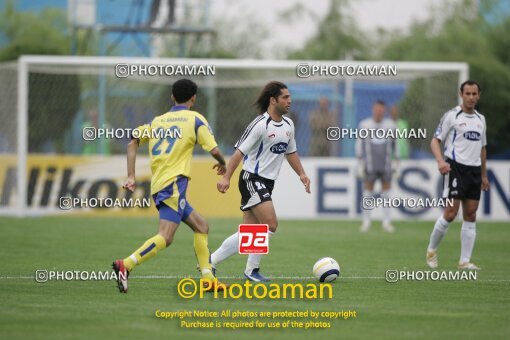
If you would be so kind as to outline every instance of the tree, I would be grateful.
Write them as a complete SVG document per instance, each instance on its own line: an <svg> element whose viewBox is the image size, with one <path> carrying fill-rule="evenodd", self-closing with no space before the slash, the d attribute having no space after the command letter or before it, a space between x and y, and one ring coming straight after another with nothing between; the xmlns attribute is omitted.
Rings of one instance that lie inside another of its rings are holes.
<svg viewBox="0 0 510 340"><path fill-rule="evenodd" d="M289 54L289 59L339 60L345 59L347 55L353 54L359 59L365 59L367 56L367 46L364 45L363 35L352 18L346 13L348 8L349 0L332 0L330 6L328 13L323 20L318 23L317 33L307 42L303 48Z"/></svg>
<svg viewBox="0 0 510 340"><path fill-rule="evenodd" d="M0 50L0 61L14 60L23 54L39 54L46 55L55 54L60 55L65 54L69 54L70 42L70 38L66 33L68 29L65 15L60 10L54 9L46 9L39 15L27 12L18 12L14 7L13 2L10 1L5 4L4 10L0 13L0 32L4 37L5 43Z"/></svg>
<svg viewBox="0 0 510 340"><path fill-rule="evenodd" d="M491 44L492 49L496 58L506 65L508 67L510 67L510 39L507 32L510 32L510 17L508 17L496 25L489 28L487 35Z"/></svg>
<svg viewBox="0 0 510 340"><path fill-rule="evenodd" d="M487 116L488 128L488 153L490 157L508 150L510 145L510 119L506 113L508 104L510 100L510 74L508 50L510 46L510 36L506 33L510 26L510 18L491 26L477 8L473 6L473 1L465 0L460 2L450 3L434 9L428 20L414 24L409 33L404 35L392 32L388 33L390 37L387 44L381 49L381 53L378 57L383 60L416 61L460 61L467 62L470 67L470 77L482 84L482 95L477 108ZM409 102L409 97L415 97L419 95L412 91L408 91L405 101ZM420 86L415 84L414 89L420 91Z"/></svg>
<svg viewBox="0 0 510 340"><path fill-rule="evenodd" d="M75 75L65 75L38 73L32 72L29 77L29 150L33 152L41 151L42 143L47 140L54 140L58 151L63 151L62 140L65 132L71 125L74 117L79 110L80 90L79 78ZM0 61L16 60L19 56L28 54L51 55L61 55L70 53L70 41L65 14L59 10L51 9L45 10L39 15L17 12L12 2L7 2L0 16L0 32L6 42L0 49Z"/></svg>
<svg viewBox="0 0 510 340"><path fill-rule="evenodd" d="M265 54L260 44L269 34L267 29L259 24L256 17L248 17L240 21L238 17L232 18L224 17L216 21L213 26L217 34L204 36L199 34L195 35L188 35L184 37L185 57L194 58L223 58L227 59L242 58L260 58ZM165 38L165 50L162 55L165 57L178 57L181 43L181 37L176 35L171 35ZM187 23L192 27L194 23Z"/></svg>

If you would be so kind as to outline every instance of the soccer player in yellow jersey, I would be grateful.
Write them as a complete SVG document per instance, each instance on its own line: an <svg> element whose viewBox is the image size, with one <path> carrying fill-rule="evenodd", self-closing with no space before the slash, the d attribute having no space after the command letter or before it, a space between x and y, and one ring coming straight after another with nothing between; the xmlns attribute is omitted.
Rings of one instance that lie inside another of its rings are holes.
<svg viewBox="0 0 510 340"><path fill-rule="evenodd" d="M192 208L186 198L186 191L190 175L190 164L195 144L200 144L204 150L210 153L218 162L213 168L222 176L225 172L225 161L206 120L200 113L190 110L196 99L197 86L192 80L182 79L174 83L172 89L172 99L176 105L172 107L170 111L153 119L150 123L143 125L133 131L133 136L127 147L127 157L128 177L124 184L124 188L133 192L136 184L135 177L135 170L136 152L139 145L147 142L150 155L152 176L151 181L151 194L159 213L159 230L157 234L148 240L139 248L123 260L116 260L112 266L117 275L117 281L120 292L126 293L128 289L127 280L129 273L136 266L146 261L171 244L175 233L181 221L187 224L194 232L194 247L196 255L203 278L213 282L207 288L213 291L216 284L219 290L224 290L226 286L216 281L209 261L210 255L208 247L208 223L201 215Z"/></svg>

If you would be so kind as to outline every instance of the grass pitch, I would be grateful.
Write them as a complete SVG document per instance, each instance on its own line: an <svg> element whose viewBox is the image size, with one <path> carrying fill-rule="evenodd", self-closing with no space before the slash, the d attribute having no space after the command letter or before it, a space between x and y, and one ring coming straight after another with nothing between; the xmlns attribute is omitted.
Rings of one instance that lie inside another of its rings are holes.
<svg viewBox="0 0 510 340"><path fill-rule="evenodd" d="M386 270L429 270L424 262L425 253L432 222L396 222L396 234L386 234L375 222L370 233L362 234L358 231L359 222L331 221L281 221L276 236L271 239L270 254L263 259L262 266L264 275L288 278L274 279L273 283L311 283L311 269L316 260L326 255L335 258L341 266L341 276L333 285L333 298L320 300L287 299L283 300L215 299L210 295L203 298L182 299L175 290L180 276L197 276L191 232L187 226L181 225L173 244L154 258L135 269L129 281L129 294L120 294L113 281L52 281L37 284L33 277L36 270L109 270L113 259L126 257L156 231L156 219L126 218L59 218L0 219L1 240L0 255L0 334L2 338L139 338L154 338L191 339L212 336L216 338L241 340L263 336L281 339L303 339L318 336L328 338L371 339L422 338L467 339L474 338L508 339L510 335L510 229L508 223L479 222L473 262L482 266L476 281L406 281L387 283L384 278ZM156 310L165 311L196 310L219 311L337 311L356 310L357 318L329 320L331 329L182 329L178 319L160 319L155 316ZM460 251L460 222L452 224L439 250L440 270L455 270ZM215 250L225 238L236 230L239 220L210 220L211 229L209 243L211 250ZM246 257L237 255L223 263L218 269L218 276L228 283L240 283Z"/></svg>

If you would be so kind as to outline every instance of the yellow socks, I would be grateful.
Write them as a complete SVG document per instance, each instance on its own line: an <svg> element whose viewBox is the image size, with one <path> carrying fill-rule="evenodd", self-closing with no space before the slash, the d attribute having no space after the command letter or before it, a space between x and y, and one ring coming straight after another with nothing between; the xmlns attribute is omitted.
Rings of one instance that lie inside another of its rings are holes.
<svg viewBox="0 0 510 340"><path fill-rule="evenodd" d="M209 257L210 253L208 247L208 235L200 233L194 233L194 246L195 252L203 278L214 280L214 276L212 273L212 268Z"/></svg>
<svg viewBox="0 0 510 340"><path fill-rule="evenodd" d="M128 257L123 260L124 264L128 271L130 271L136 266L146 261L156 255L161 250L166 249L166 241L162 236L158 234L148 240L138 249ZM208 234L194 233L194 249L202 274L203 278L214 280L214 276L212 273L212 267L210 262L210 253L208 247Z"/></svg>
<svg viewBox="0 0 510 340"><path fill-rule="evenodd" d="M157 235L149 239L138 249L131 255L123 260L124 264L128 271L131 271L135 266L140 264L146 261L156 255L158 251L162 250L166 248L166 242L163 236L157 234Z"/></svg>

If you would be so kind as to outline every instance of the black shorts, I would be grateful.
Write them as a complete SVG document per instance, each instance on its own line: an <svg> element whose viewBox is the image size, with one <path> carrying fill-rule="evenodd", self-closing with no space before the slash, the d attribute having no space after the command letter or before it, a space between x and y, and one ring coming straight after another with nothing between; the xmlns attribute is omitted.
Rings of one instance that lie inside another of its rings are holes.
<svg viewBox="0 0 510 340"><path fill-rule="evenodd" d="M240 208L242 211L246 211L259 204L263 202L272 200L271 196L274 186L274 180L267 179L251 173L244 170L242 170L240 174L239 181L239 188L241 195L241 204Z"/></svg>
<svg viewBox="0 0 510 340"><path fill-rule="evenodd" d="M481 172L481 166L469 166L458 163L450 159L446 159L446 162L450 164L451 171L443 176L443 198L463 199L480 200L482 179Z"/></svg>

